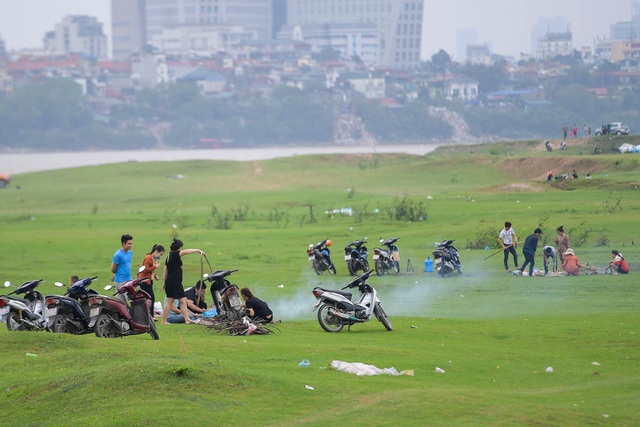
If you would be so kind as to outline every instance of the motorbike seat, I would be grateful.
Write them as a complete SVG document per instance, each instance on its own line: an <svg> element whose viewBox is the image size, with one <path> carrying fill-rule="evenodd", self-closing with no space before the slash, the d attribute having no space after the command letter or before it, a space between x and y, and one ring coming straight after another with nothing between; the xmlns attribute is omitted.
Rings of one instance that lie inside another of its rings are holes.
<svg viewBox="0 0 640 427"><path fill-rule="evenodd" d="M349 299L353 298L352 297L352 293L343 291L341 290L336 290L321 288L317 288L325 292L330 292L339 294Z"/></svg>
<svg viewBox="0 0 640 427"><path fill-rule="evenodd" d="M7 299L16 301L21 302L27 305L31 302L30 301L26 299L14 296L4 295L3 296L4 298L8 298Z"/></svg>

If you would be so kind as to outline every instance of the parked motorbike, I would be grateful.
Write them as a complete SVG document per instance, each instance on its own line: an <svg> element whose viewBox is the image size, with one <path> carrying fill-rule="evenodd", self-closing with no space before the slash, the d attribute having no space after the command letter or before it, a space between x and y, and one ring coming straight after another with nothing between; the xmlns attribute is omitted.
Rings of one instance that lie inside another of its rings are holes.
<svg viewBox="0 0 640 427"><path fill-rule="evenodd" d="M392 269L395 273L400 273L399 263L400 257L398 248L395 244L400 238L393 238L385 240L380 237L380 243L388 249L374 248L374 255L373 257L375 269L377 275L383 275Z"/></svg>
<svg viewBox="0 0 640 427"><path fill-rule="evenodd" d="M89 298L90 316L89 327L94 329L96 336L103 338L111 338L148 333L157 341L159 337L155 323L151 317L150 310L153 303L149 295L144 291L138 288L140 284L145 283L146 279L137 279L125 282L115 294L118 298L100 295L94 295ZM104 290L110 290L114 286L108 285Z"/></svg>
<svg viewBox="0 0 640 427"><path fill-rule="evenodd" d="M14 291L6 295L0 297L0 321L6 321L8 331L33 330L47 330L47 311L44 294L36 290L37 286L45 280L43 279L25 282L17 287ZM8 281L3 284L7 288L13 285ZM12 297L12 295L19 295L24 294L24 298L18 297Z"/></svg>
<svg viewBox="0 0 640 427"><path fill-rule="evenodd" d="M90 312L89 297L99 295L97 291L88 288L97 276L83 279L77 281L69 287L60 282L53 283L59 287L66 287L67 290L63 296L57 295L50 295L45 297L46 305L48 309L48 327L52 332L61 333L80 334L93 333L94 329L89 327L90 317Z"/></svg>
<svg viewBox="0 0 640 427"><path fill-rule="evenodd" d="M358 323L364 323L369 321L373 315L383 324L388 331L394 330L378 298L376 289L366 282L374 270L370 270L356 278L340 290L331 290L318 287L313 288L313 294L317 299L313 309L318 309L318 322L324 331L338 333L347 325L349 330L351 325ZM361 294L356 303L351 302L352 293L343 290L357 287Z"/></svg>
<svg viewBox="0 0 640 427"><path fill-rule="evenodd" d="M332 244L331 239L326 239L314 245L310 243L308 250L307 249L308 256L313 268L317 275L322 275L326 270L331 274L336 274L335 266L332 261L329 248Z"/></svg>
<svg viewBox="0 0 640 427"><path fill-rule="evenodd" d="M204 279L210 282L210 292L216 308L217 313L217 317L223 318L229 320L240 320L244 314L244 310L242 306L242 302L240 298L238 288L235 284L232 284L225 278L238 271L236 268L235 270L218 270L211 273L203 275Z"/></svg>
<svg viewBox="0 0 640 427"><path fill-rule="evenodd" d="M351 276L356 276L361 269L364 273L369 270L369 264L367 259L368 253L367 247L364 245L367 241L366 236L364 239L355 241L348 244L345 248L345 259L348 270Z"/></svg>
<svg viewBox="0 0 640 427"><path fill-rule="evenodd" d="M449 274L456 270L461 274L462 274L460 258L459 252L453 244L454 240L445 240L436 244L436 249L432 252L438 274L444 277L448 277Z"/></svg>

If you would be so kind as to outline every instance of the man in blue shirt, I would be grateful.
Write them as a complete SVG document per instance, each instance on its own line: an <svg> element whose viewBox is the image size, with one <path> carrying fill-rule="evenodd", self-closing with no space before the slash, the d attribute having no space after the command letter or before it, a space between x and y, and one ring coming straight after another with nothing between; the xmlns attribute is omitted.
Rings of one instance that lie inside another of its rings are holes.
<svg viewBox="0 0 640 427"><path fill-rule="evenodd" d="M525 270L528 264L530 264L529 277L533 277L534 261L535 254L537 247L538 241L543 231L539 228L536 228L533 233L526 238L525 243L523 249L523 254L525 258L525 261L520 270L522 274Z"/></svg>
<svg viewBox="0 0 640 427"><path fill-rule="evenodd" d="M122 247L114 253L111 270L114 275L113 281L117 289L119 289L126 282L131 280L131 269L133 238L130 234L121 235L121 241Z"/></svg>

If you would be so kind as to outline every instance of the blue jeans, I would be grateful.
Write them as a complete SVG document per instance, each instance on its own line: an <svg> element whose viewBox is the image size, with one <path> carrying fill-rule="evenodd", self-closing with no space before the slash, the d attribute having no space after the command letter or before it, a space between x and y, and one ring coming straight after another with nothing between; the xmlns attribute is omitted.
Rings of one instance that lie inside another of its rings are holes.
<svg viewBox="0 0 640 427"><path fill-rule="evenodd" d="M168 314L167 321L167 322L173 324L184 323L184 318L182 314L172 312ZM190 321L191 320L196 320L196 317L191 314L189 314Z"/></svg>

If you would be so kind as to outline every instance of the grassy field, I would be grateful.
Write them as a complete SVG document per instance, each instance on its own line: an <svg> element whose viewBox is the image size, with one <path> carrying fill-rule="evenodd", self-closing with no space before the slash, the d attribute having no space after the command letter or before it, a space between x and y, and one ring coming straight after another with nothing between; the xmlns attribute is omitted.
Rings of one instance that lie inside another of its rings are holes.
<svg viewBox="0 0 640 427"><path fill-rule="evenodd" d="M44 277L43 293L58 293L52 282L66 281L70 275L98 276L99 287L109 283L111 258L123 233L134 235L134 263L139 263L154 243L169 244L173 235L206 252L214 268L238 268L233 280L267 301L281 321L270 335L233 337L211 333L202 326L159 325L160 342L145 335L112 340L47 333L10 333L0 324L0 404L5 409L0 425L178 425L189 423L225 426L250 423L273 426L324 425L346 422L352 425L517 426L640 425L637 399L640 388L640 340L637 286L640 194L638 156L609 153L621 140L594 139L561 152L546 152L541 141L441 148L427 156L389 155L311 156L251 162L202 161L123 164L17 175L9 188L0 191L0 280L15 283ZM324 333L314 316L312 286L341 287L350 280L341 256L345 243L368 236L370 251L380 238L400 237L401 274L371 278L395 328L389 333L375 320L339 334ZM505 273L500 254L485 260L497 247L496 237L506 219L512 221L521 241L539 225L544 229L543 243L550 243L558 225L565 227L582 262L603 267L610 259L610 249L619 248L631 265L632 275L522 278ZM436 241L452 237L461 251L464 274L442 279L421 270ZM358 377L327 368L333 359L415 371L415 376ZM316 276L306 258L307 245L331 237L337 276ZM196 254L184 258L186 285L194 284L203 268ZM560 176L575 169L581 178L545 182L548 169ZM607 154L592 155L595 143ZM310 367L297 366L302 359L310 359ZM341 214L349 207L353 216Z"/></svg>

